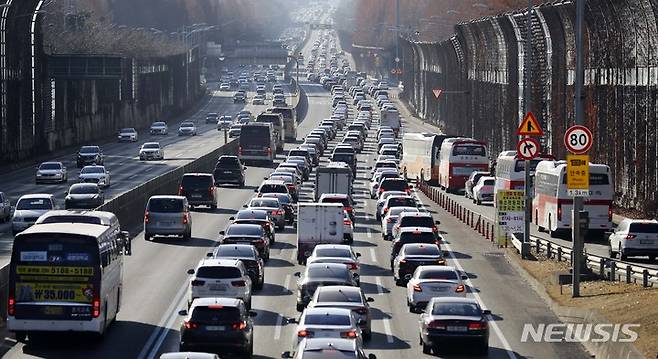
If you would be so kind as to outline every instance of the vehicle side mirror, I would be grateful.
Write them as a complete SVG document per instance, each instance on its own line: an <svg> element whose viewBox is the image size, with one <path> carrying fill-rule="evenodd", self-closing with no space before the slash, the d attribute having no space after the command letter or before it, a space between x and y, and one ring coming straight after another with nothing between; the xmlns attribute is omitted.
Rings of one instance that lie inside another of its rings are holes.
<svg viewBox="0 0 658 359"><path fill-rule="evenodd" d="M409 280L413 277L412 276L411 274L407 274L404 276L405 280Z"/></svg>
<svg viewBox="0 0 658 359"><path fill-rule="evenodd" d="M233 216L228 219L230 220L235 220L235 217Z"/></svg>
<svg viewBox="0 0 658 359"><path fill-rule="evenodd" d="M368 354L368 359L377 359L376 355L372 353Z"/></svg>
<svg viewBox="0 0 658 359"><path fill-rule="evenodd" d="M486 309L482 311L482 314L485 315L491 315L491 310Z"/></svg>
<svg viewBox="0 0 658 359"><path fill-rule="evenodd" d="M436 225L440 225L442 223L438 220L436 221L435 222Z"/></svg>
<svg viewBox="0 0 658 359"><path fill-rule="evenodd" d="M264 180L268 180L270 178L268 177L263 177Z"/></svg>
<svg viewBox="0 0 658 359"><path fill-rule="evenodd" d="M252 310L253 311L249 311L249 317L255 317L259 314L257 312Z"/></svg>
<svg viewBox="0 0 658 359"><path fill-rule="evenodd" d="M132 253L132 240L130 237L129 232L125 231L121 231L120 234L120 238L122 239L123 249L124 255L130 256Z"/></svg>
<svg viewBox="0 0 658 359"><path fill-rule="evenodd" d="M375 299L371 297L367 297L366 300L368 303L371 303L375 301Z"/></svg>
<svg viewBox="0 0 658 359"><path fill-rule="evenodd" d="M463 280L467 280L469 279L468 275L461 275L461 279Z"/></svg>
<svg viewBox="0 0 658 359"><path fill-rule="evenodd" d="M214 253L213 255L213 252L207 252L206 257L210 257L209 258L213 257Z"/></svg>
<svg viewBox="0 0 658 359"><path fill-rule="evenodd" d="M249 205L245 204L241 207L246 208L248 208L248 206Z"/></svg>
<svg viewBox="0 0 658 359"><path fill-rule="evenodd" d="M285 324L297 324L298 322L299 321L295 318L285 318L285 321L284 319Z"/></svg>
<svg viewBox="0 0 658 359"><path fill-rule="evenodd" d="M283 353L282 351L281 358L287 359L286 358L290 359L288 358L293 358L293 356L291 352L289 351L284 351Z"/></svg>
<svg viewBox="0 0 658 359"><path fill-rule="evenodd" d="M258 189L254 189L254 192L257 193L258 193ZM266 177L266 179L267 179L267 178Z"/></svg>
<svg viewBox="0 0 658 359"><path fill-rule="evenodd" d="M243 166L243 170L247 170L248 168L245 166Z"/></svg>
<svg viewBox="0 0 658 359"><path fill-rule="evenodd" d="M357 252L356 255L356 257L361 257L362 255L362 254Z"/></svg>
<svg viewBox="0 0 658 359"><path fill-rule="evenodd" d="M224 234L225 236L225 231L223 230L218 233L223 236Z"/></svg>
<svg viewBox="0 0 658 359"><path fill-rule="evenodd" d="M187 272L187 274L192 275L196 272L195 271L194 269L189 269Z"/></svg>
<svg viewBox="0 0 658 359"><path fill-rule="evenodd" d="M181 316L186 316L188 315L188 311L186 310L181 310L177 313Z"/></svg>
<svg viewBox="0 0 658 359"><path fill-rule="evenodd" d="M295 272L293 275L296 277L301 277L301 272Z"/></svg>

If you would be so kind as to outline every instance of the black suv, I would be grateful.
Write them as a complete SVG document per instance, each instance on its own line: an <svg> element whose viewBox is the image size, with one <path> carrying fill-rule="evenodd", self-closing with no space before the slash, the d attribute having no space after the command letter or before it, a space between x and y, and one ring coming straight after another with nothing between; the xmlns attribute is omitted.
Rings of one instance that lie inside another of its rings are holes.
<svg viewBox="0 0 658 359"><path fill-rule="evenodd" d="M98 146L82 146L78 152L77 157L77 167L81 168L87 165L92 165L94 164L99 165L103 165L104 157L101 148Z"/></svg>
<svg viewBox="0 0 658 359"><path fill-rule="evenodd" d="M264 285L264 262L256 248L250 244L222 244L217 246L214 252L209 253L209 256L219 259L237 259L243 262L252 281L254 289L262 289Z"/></svg>
<svg viewBox="0 0 658 359"><path fill-rule="evenodd" d="M223 155L218 160L215 166L213 173L215 180L215 185L226 184L236 184L243 188L245 184L245 173L246 167L241 162L237 156L231 156Z"/></svg>
<svg viewBox="0 0 658 359"><path fill-rule="evenodd" d="M212 209L217 209L217 190L212 174L204 173L187 173L184 174L179 187L179 191L178 195L186 197L190 206L196 206L203 205L208 206Z"/></svg>

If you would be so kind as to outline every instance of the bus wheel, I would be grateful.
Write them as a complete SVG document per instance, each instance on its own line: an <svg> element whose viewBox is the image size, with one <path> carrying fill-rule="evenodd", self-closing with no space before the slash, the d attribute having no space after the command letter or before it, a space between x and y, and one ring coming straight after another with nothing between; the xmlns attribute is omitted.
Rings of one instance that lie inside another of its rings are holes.
<svg viewBox="0 0 658 359"><path fill-rule="evenodd" d="M26 340L27 336L27 332L23 331L16 331L14 334L17 342L24 343Z"/></svg>

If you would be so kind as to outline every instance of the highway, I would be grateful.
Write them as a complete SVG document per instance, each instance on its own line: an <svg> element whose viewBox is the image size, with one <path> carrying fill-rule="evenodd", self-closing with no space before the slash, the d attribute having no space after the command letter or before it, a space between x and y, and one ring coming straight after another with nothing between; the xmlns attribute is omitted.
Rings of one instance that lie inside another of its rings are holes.
<svg viewBox="0 0 658 359"><path fill-rule="evenodd" d="M144 241L142 232L133 239L133 255L126 258L124 272L124 299L117 320L101 341L89 340L86 336L54 335L29 341L25 344L15 344L8 338L5 358L156 358L160 353L178 350L178 327L182 321L177 312L185 307L184 298L189 281L186 273L218 243L218 232L228 224L228 218L253 196L253 190L272 169L263 167L248 166L246 189L221 188L218 210L198 210L193 213L193 239L187 242L168 240ZM560 322L504 257L503 253L435 205L418 191L416 195L441 223L440 228L445 240L442 245L448 252L448 264L456 266L469 275L469 293L492 312L489 358L589 358L580 345L571 343L520 343L523 323L556 323ZM375 297L372 340L364 345L366 352L376 354L380 359L417 358L424 355L418 342L418 314L409 313L406 306L404 288L395 285L388 267L390 242L381 240L380 225L374 219L375 202L366 194L368 168L373 162L376 145L373 127L364 151L359 157L359 166L355 186L357 218L354 246L361 255L362 288L367 296ZM294 304L295 278L292 273L303 269L293 260L295 253L295 229L288 227L278 234L266 267L265 287L253 297L253 308L259 314L255 319L255 357L278 358L283 350L292 350L295 325L284 325L284 317L298 317ZM330 94L318 85L302 81L302 85L309 97L308 117L299 124L298 137L303 137L331 112ZM170 156L177 147L184 158L192 158L211 141L220 141L207 127L204 135L173 143L167 149ZM119 164L121 156L132 159L136 152L136 145L107 145L105 149ZM120 170L136 167L125 177L117 173L116 191L124 180L129 187L128 177L143 170L140 165L124 164ZM468 348L456 347L439 357L469 356ZM218 95L218 109L234 112L238 109ZM308 200L314 176L303 185L302 200ZM208 108L198 112L192 117L199 120ZM415 128L414 122L407 122L407 132ZM340 133L326 154L341 137ZM287 143L286 150L295 145Z"/></svg>
<svg viewBox="0 0 658 359"><path fill-rule="evenodd" d="M111 176L111 187L104 189L106 201L138 185L178 167L182 166L224 144L223 131L217 131L215 124L205 124L205 115L209 112L233 116L242 109L250 110L254 116L271 106L271 84L268 88L269 97L265 105L251 105L250 101L256 91L250 91L247 105L243 104L234 104L232 98L234 91L217 91L218 83L208 83L209 96L195 113L188 117L169 123L169 135L149 135L147 128L140 131L138 141L133 143L127 142L120 143L115 141L100 143L89 143L100 145L105 156L104 164ZM34 184L36 169L30 166L0 174L1 189L9 196L13 206L21 195L33 193L53 193L60 207L64 209L64 196L70 185L78 181L79 170L76 166L76 153L56 155L51 161L61 161L68 169L68 182L59 184ZM139 161L138 154L141 144L157 140L165 149L165 159L160 161ZM13 239L10 222L0 224L0 266L4 266L9 260ZM197 136L177 136L178 126L183 120L195 122L198 130ZM288 102L292 102L290 88L284 86Z"/></svg>

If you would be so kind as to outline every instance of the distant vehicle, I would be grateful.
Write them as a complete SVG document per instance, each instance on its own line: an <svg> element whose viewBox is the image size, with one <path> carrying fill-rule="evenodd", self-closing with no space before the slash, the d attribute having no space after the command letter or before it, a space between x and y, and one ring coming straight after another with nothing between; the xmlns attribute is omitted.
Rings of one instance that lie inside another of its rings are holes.
<svg viewBox="0 0 658 359"><path fill-rule="evenodd" d="M311 359L318 358L318 353L338 351L341 358L348 359L378 359L375 355L371 353L367 355L364 353L362 344L358 341L345 338L338 339L330 338L304 338L299 344L296 349L296 354L289 351L282 352L281 358L290 359L294 358L301 359Z"/></svg>
<svg viewBox="0 0 658 359"><path fill-rule="evenodd" d="M105 200L105 195L98 185L93 183L77 183L72 185L66 193L65 202L65 209L92 209L101 206Z"/></svg>
<svg viewBox="0 0 658 359"><path fill-rule="evenodd" d="M616 258L618 255L620 260L625 260L630 256L648 256L649 261L655 261L658 254L658 221L654 220L623 219L614 232L609 232L609 253L611 258Z"/></svg>
<svg viewBox="0 0 658 359"><path fill-rule="evenodd" d="M252 281L254 289L262 289L264 285L265 268L263 260L255 246L248 244L221 244L216 247L212 254L212 258L219 259L236 259L242 261Z"/></svg>
<svg viewBox="0 0 658 359"><path fill-rule="evenodd" d="M260 256L265 262L269 261L271 244L268 235L262 225L258 224L230 223L225 230L218 232L222 236L221 241L222 244L249 244L253 246L257 249Z"/></svg>
<svg viewBox="0 0 658 359"><path fill-rule="evenodd" d="M436 297L431 299L420 318L419 322L420 328L420 340L423 354L429 354L443 346L450 347L458 335L461 341L470 342L463 347L475 347L478 353L484 355L488 354L489 328L486 316L491 314L489 310L482 310L477 301L470 298L454 298ZM440 325L449 321L456 325Z"/></svg>
<svg viewBox="0 0 658 359"><path fill-rule="evenodd" d="M281 114L283 118L284 128L284 140L287 142L295 142L297 135L297 128L296 109L290 107L285 107L281 106L267 109L268 112L277 113Z"/></svg>
<svg viewBox="0 0 658 359"><path fill-rule="evenodd" d="M419 266L430 265L445 265L446 261L441 250L437 244L415 243L407 243L402 246L398 254L393 260L393 278L398 286L403 286L408 282L409 278Z"/></svg>
<svg viewBox="0 0 658 359"><path fill-rule="evenodd" d="M286 106L286 100L285 95L281 94L275 94L273 97L273 105L276 106Z"/></svg>
<svg viewBox="0 0 658 359"><path fill-rule="evenodd" d="M142 145L139 151L139 160L164 160L164 149L160 146L159 142L147 142Z"/></svg>
<svg viewBox="0 0 658 359"><path fill-rule="evenodd" d="M237 259L225 259L205 258L200 260L195 269L191 269L186 272L191 275L188 293L188 306L192 304L195 299L202 298L210 298L221 297L238 299L243 301L248 310L251 308L252 291L252 283L243 262Z"/></svg>
<svg viewBox="0 0 658 359"><path fill-rule="evenodd" d="M182 123L181 124L178 130L178 135L181 136L196 136L197 134L197 130L196 125L192 122L187 121Z"/></svg>
<svg viewBox="0 0 658 359"><path fill-rule="evenodd" d="M283 150L285 139L285 132L284 121L283 117L280 113L264 112L257 116L256 121L258 123L272 123L276 140L276 151L279 152Z"/></svg>
<svg viewBox="0 0 658 359"><path fill-rule="evenodd" d="M77 157L77 167L80 168L84 166L93 164L102 165L104 161L104 156L102 151L99 146L82 146L78 152Z"/></svg>
<svg viewBox="0 0 658 359"><path fill-rule="evenodd" d="M499 190L513 190L511 189L522 190L525 188L525 161L516 157L516 151L514 151L510 154L511 151L504 151L496 158L495 173L494 200L494 205L496 205L496 195ZM540 155L540 156L530 161L530 173L531 177L534 177L538 163L545 160L554 160L555 158L551 155ZM530 193L535 192L532 185ZM532 180L530 184L534 184Z"/></svg>
<svg viewBox="0 0 658 359"><path fill-rule="evenodd" d="M79 178L79 182L97 183L100 187L106 188L111 186L111 180L110 173L104 166L98 165L91 165L83 167L80 171Z"/></svg>
<svg viewBox="0 0 658 359"><path fill-rule="evenodd" d="M68 176L67 169L62 162L44 162L38 166L35 179L36 184L42 183L53 182L63 183L67 182Z"/></svg>
<svg viewBox="0 0 658 359"><path fill-rule="evenodd" d="M11 206L10 201L8 197L4 192L0 192L0 223L6 222L11 216Z"/></svg>
<svg viewBox="0 0 658 359"><path fill-rule="evenodd" d="M568 195L566 176L566 161L541 161L537 166L534 179L533 218L540 231L546 231L553 237L558 236L563 232L572 232L571 214L573 207L572 197ZM601 233L612 230L612 204L614 192L610 174L610 169L607 165L589 163L589 196L584 202L583 210L589 213L589 231L596 231Z"/></svg>
<svg viewBox="0 0 658 359"><path fill-rule="evenodd" d="M265 95L263 94L258 94L254 96L252 100L252 105L264 105L265 103Z"/></svg>
<svg viewBox="0 0 658 359"><path fill-rule="evenodd" d="M189 205L192 208L196 206L207 206L213 210L217 208L217 189L215 185L215 181L213 175L209 173L185 173L182 178L179 186L178 195L186 197Z"/></svg>
<svg viewBox="0 0 658 359"><path fill-rule="evenodd" d="M144 216L144 239L148 241L152 240L154 236L158 235L169 236L176 236L181 237L185 240L191 239L192 223L192 219L188 202L186 198L181 196L161 195L156 195L150 197L146 205Z"/></svg>
<svg viewBox="0 0 658 359"><path fill-rule="evenodd" d="M235 124L233 126L232 124L228 132L228 137L231 138L239 137L241 133L242 124Z"/></svg>
<svg viewBox="0 0 658 359"><path fill-rule="evenodd" d="M466 180L473 171L489 171L489 162L488 153L485 142L467 138L449 138L442 142L440 153L439 184L442 188L449 192L455 192L463 190L465 185ZM408 149L404 147L405 153Z"/></svg>
<svg viewBox="0 0 658 359"><path fill-rule="evenodd" d="M237 156L222 155L218 160L214 169L213 174L215 181L215 185L228 184L236 184L241 187L244 187L245 183L245 172L246 168Z"/></svg>
<svg viewBox="0 0 658 359"><path fill-rule="evenodd" d="M119 142L137 142L138 140L138 135L137 131L133 128L123 128L119 130L117 137Z"/></svg>
<svg viewBox="0 0 658 359"><path fill-rule="evenodd" d="M53 194L28 194L20 197L16 203L15 210L12 217L12 232L14 235L32 226L41 215L56 208L55 200Z"/></svg>
<svg viewBox="0 0 658 359"><path fill-rule="evenodd" d="M297 262L302 265L311 254L316 245L321 244L343 244L344 238L343 219L344 221L343 205L338 203L327 203L323 204L315 203L298 203L297 228Z"/></svg>
<svg viewBox="0 0 658 359"><path fill-rule="evenodd" d="M218 132L219 130L230 129L233 122L233 120L231 116L227 115L222 115L224 116L219 117L217 121L216 120L217 127Z"/></svg>
<svg viewBox="0 0 658 359"><path fill-rule="evenodd" d="M323 194L328 193L333 193L344 194L351 198L353 190L353 173L349 166L343 163L331 163L326 166L317 167L314 190L314 195L315 201L318 201Z"/></svg>
<svg viewBox="0 0 658 359"><path fill-rule="evenodd" d="M400 167L405 178L410 179L418 179L424 182L438 183L439 177L440 154L441 146L445 139L453 137L444 134L424 133L405 133L402 137L402 145L404 152L402 155Z"/></svg>
<svg viewBox="0 0 658 359"><path fill-rule="evenodd" d="M358 318L354 312L345 308L337 308L332 307L328 308L306 308L298 320L293 319L286 321L289 323L297 323L296 334L297 346L304 338L311 337L334 338L347 338L355 340L362 340L362 332L358 325Z"/></svg>
<svg viewBox="0 0 658 359"><path fill-rule="evenodd" d="M233 103L246 103L246 94L243 92L238 92L233 95Z"/></svg>
<svg viewBox="0 0 658 359"><path fill-rule="evenodd" d="M481 177L486 176L490 176L490 172L476 171L472 172L465 183L465 194L464 194L466 198L474 198L473 193L473 189L478 182Z"/></svg>
<svg viewBox="0 0 658 359"><path fill-rule="evenodd" d="M306 265L303 277L299 271L293 274L300 278L297 283L297 299L296 308L298 312L302 312L312 299L317 289L321 287L332 286L342 286L359 287L356 280L347 266L341 263L315 263Z"/></svg>
<svg viewBox="0 0 658 359"><path fill-rule="evenodd" d="M494 195L495 177L488 176L480 177L477 183L473 189L473 202L479 206L482 202L492 202L494 199Z"/></svg>
<svg viewBox="0 0 658 359"><path fill-rule="evenodd" d="M395 109L386 109L380 111L380 126L384 126L388 127L392 129L396 137L397 137L400 131L401 125L400 113Z"/></svg>
<svg viewBox="0 0 658 359"><path fill-rule="evenodd" d="M220 84L219 89L221 91L228 91L232 88L231 87L230 83L226 82L224 82Z"/></svg>
<svg viewBox="0 0 658 359"><path fill-rule="evenodd" d="M276 136L272 123L249 123L241 127L239 140L238 157L243 162L250 160L259 161L266 161L269 165L273 164L276 150Z"/></svg>
<svg viewBox="0 0 658 359"><path fill-rule="evenodd" d="M212 347L214 351L219 349L223 353L228 350L239 350L246 358L251 358L253 354L254 326L251 318L257 315L255 311L250 311L243 301L238 299L213 297L195 299L191 304L189 310L182 310L179 314L184 315L183 322L179 330L180 336L180 351L186 351L197 347L204 348ZM215 357L198 357L196 353L192 355L186 354L185 359L206 359Z"/></svg>
<svg viewBox="0 0 658 359"><path fill-rule="evenodd" d="M413 274L406 276L407 281L406 288L409 311L416 314L426 307L428 302L434 297L466 297L466 288L462 281L469 278L465 275L461 275L454 267L434 264L435 265L422 265L417 267Z"/></svg>
<svg viewBox="0 0 658 359"><path fill-rule="evenodd" d="M151 126L149 131L151 135L167 135L168 133L168 127L166 123L164 122L154 122Z"/></svg>
<svg viewBox="0 0 658 359"><path fill-rule="evenodd" d="M81 223L55 223L36 225L18 235L13 245L8 274L8 285L7 329L15 334L17 340L24 343L26 336L34 332L81 332L92 333L101 336L115 320L121 306L123 270L123 255L129 255L130 242L126 232L118 232L109 226ZM24 270L32 270L38 273L62 273L61 276L44 275L38 276L24 276ZM51 288L49 293L44 293L42 288ZM76 272L78 276L70 276Z"/></svg>
<svg viewBox="0 0 658 359"><path fill-rule="evenodd" d="M357 317L359 326L362 331L364 341L370 341L372 332L371 326L372 318L372 311L369 303L375 302L373 298L365 296L362 289L357 286L335 285L333 286L322 286L316 290L308 307L316 309L323 308L343 308L351 310Z"/></svg>
<svg viewBox="0 0 658 359"><path fill-rule="evenodd" d="M208 124L212 124L217 123L217 121L219 117L218 113L212 112L210 112L206 114L205 123Z"/></svg>

